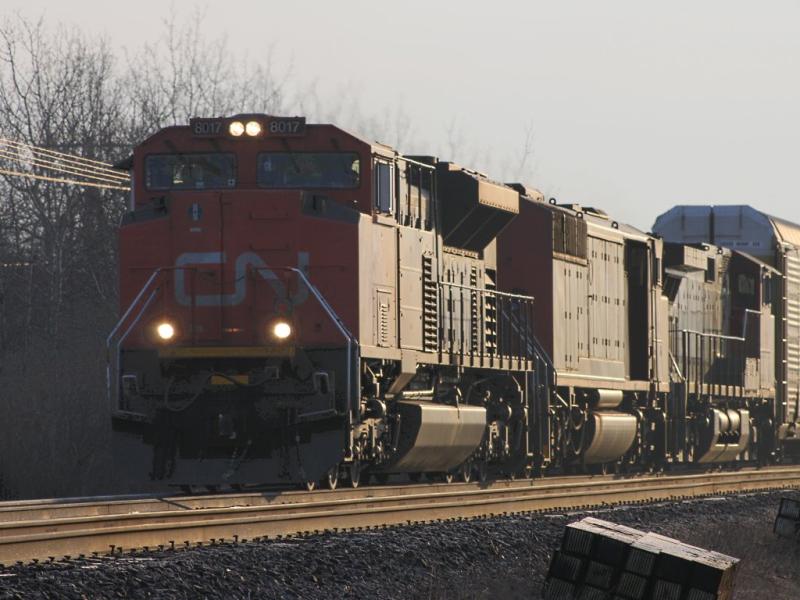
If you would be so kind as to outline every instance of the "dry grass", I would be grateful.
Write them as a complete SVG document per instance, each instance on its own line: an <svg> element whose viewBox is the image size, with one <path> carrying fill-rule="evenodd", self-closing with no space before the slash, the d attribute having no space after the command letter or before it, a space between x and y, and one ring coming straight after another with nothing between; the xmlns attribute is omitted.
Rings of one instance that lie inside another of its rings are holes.
<svg viewBox="0 0 800 600"><path fill-rule="evenodd" d="M0 497L13 498L59 497L101 493L115 490L114 474L111 469L110 440L110 414L105 391L105 354L101 337L85 336L58 347L41 343L24 351L3 356L0 372L0 412L3 416L3 427L0 436Z"/></svg>

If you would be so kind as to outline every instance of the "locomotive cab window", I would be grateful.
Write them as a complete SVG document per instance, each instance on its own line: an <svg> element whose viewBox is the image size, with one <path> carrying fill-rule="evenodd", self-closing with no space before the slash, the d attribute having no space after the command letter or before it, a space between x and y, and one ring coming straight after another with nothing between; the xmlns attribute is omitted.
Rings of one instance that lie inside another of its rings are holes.
<svg viewBox="0 0 800 600"><path fill-rule="evenodd" d="M199 153L195 154L160 154L150 155L145 158L145 184L147 189L156 190L177 189L175 190L232 188L236 186L236 163L234 154L228 153Z"/></svg>
<svg viewBox="0 0 800 600"><path fill-rule="evenodd" d="M258 154L258 186L266 188L307 188L338 189L357 188L360 182L360 161L357 153L350 152L267 152Z"/></svg>
<svg viewBox="0 0 800 600"><path fill-rule="evenodd" d="M375 206L378 211L382 213L391 214L393 209L392 196L392 166L387 162L378 160L375 162L374 177L374 186Z"/></svg>

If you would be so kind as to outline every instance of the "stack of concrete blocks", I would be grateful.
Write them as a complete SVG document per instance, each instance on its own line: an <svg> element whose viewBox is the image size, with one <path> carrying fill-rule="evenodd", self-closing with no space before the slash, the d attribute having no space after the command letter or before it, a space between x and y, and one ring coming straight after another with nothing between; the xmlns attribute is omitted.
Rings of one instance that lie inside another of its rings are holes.
<svg viewBox="0 0 800 600"><path fill-rule="evenodd" d="M688 545L673 539L589 517L566 527L561 546L554 554L544 589L544 600L728 600L732 598L737 559L725 555Z"/></svg>
<svg viewBox="0 0 800 600"><path fill-rule="evenodd" d="M780 536L797 539L800 529L800 500L788 498L782 498L774 526L774 532Z"/></svg>

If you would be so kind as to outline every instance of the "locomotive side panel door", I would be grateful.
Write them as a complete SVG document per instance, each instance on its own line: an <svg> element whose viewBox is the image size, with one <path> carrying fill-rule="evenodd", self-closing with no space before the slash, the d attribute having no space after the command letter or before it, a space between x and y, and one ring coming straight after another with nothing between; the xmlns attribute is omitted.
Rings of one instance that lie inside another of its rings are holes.
<svg viewBox="0 0 800 600"><path fill-rule="evenodd" d="M560 370L574 370L570 356L571 350L570 345L572 338L570 329L569 312L571 308L570 296L571 296L569 273L571 265L565 261L554 259L553 278L554 309L553 314L553 329L554 333L553 346L553 360L556 368Z"/></svg>
<svg viewBox="0 0 800 600"><path fill-rule="evenodd" d="M359 293L361 310L359 320L360 339L364 356L381 355L376 349L389 349L396 348L396 313L397 245L395 228L364 218L359 224Z"/></svg>
<svg viewBox="0 0 800 600"><path fill-rule="evenodd" d="M607 350L607 356L609 360L620 362L624 359L623 348L625 333L627 327L625 321L625 297L624 274L624 245L610 242L607 245L608 302L609 319Z"/></svg>
<svg viewBox="0 0 800 600"><path fill-rule="evenodd" d="M589 277L589 357L596 359L605 358L603 341L605 328L606 316L604 308L605 284L605 271L602 256L605 244L603 240L589 236L588 243Z"/></svg>
<svg viewBox="0 0 800 600"><path fill-rule="evenodd" d="M650 282L650 298L652 309L654 330L653 334L654 340L653 345L654 349L651 368L658 382L662 384L669 382L670 362L669 303L668 299L663 293L663 276L662 272L663 256L663 243L657 239L651 239L649 243L651 255L650 265L651 269Z"/></svg>
<svg viewBox="0 0 800 600"><path fill-rule="evenodd" d="M554 339L554 360L556 367L569 371L579 370L579 358L586 355L586 319L584 313L587 301L586 293L586 268L568 261L554 260L554 293L555 297L553 325L555 334Z"/></svg>
<svg viewBox="0 0 800 600"><path fill-rule="evenodd" d="M399 334L401 347L420 351L424 349L424 313L423 309L424 293L424 277L425 257L432 258L434 254L434 233L406 227L400 226L398 232L399 283L398 287L399 295Z"/></svg>
<svg viewBox="0 0 800 600"><path fill-rule="evenodd" d="M800 255L795 247L786 247L783 254L784 258L783 272L784 276L784 292L783 296L785 337L785 382L786 422L793 422L797 416L798 402L800 402Z"/></svg>
<svg viewBox="0 0 800 600"><path fill-rule="evenodd" d="M589 304L588 267L581 265L576 267L576 273L577 279L575 288L576 292L576 318L577 340L577 349L576 362L578 362L578 358L589 358L589 329L588 308Z"/></svg>
<svg viewBox="0 0 800 600"><path fill-rule="evenodd" d="M767 394L776 394L774 378L775 370L775 360L774 356L775 345L774 340L775 336L774 297L774 281L776 275L763 273L762 278L761 316L759 329L760 335L759 343L760 353L760 390L767 390Z"/></svg>
<svg viewBox="0 0 800 600"><path fill-rule="evenodd" d="M568 302L566 306L567 314L567 326L568 338L567 351L569 363L571 369L576 369L578 361L578 321L577 317L579 301L578 292L578 268L576 264L568 263L568 269L567 273L568 277Z"/></svg>
<svg viewBox="0 0 800 600"><path fill-rule="evenodd" d="M649 303L648 250L646 245L629 239L626 243L625 260L625 268L627 277L628 319L628 344L630 362L629 367L629 375L632 380L648 380L649 328L650 318Z"/></svg>

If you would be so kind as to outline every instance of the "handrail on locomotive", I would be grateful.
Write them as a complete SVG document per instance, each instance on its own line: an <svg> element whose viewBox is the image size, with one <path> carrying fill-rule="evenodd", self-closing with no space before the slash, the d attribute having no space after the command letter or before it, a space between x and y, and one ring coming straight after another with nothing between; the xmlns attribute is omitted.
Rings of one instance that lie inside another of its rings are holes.
<svg viewBox="0 0 800 600"><path fill-rule="evenodd" d="M112 330L106 341L108 356L107 372L108 396L112 407L119 407L120 387L121 380L117 377L120 369L121 346L133 329L141 320L163 285L155 283L164 275L178 270L196 272L197 267L175 266L154 269L144 285ZM353 370L358 363L358 342L347 328L345 324L320 292L309 280L303 270L296 267L280 266L278 267L248 267L254 271L274 272L279 271L294 273L311 293L340 333L345 341L348 356L346 389L349 407L357 404L353 390ZM194 333L194 309L197 292L193 286L190 293L192 310L189 329ZM117 333L121 331L139 305L142 305L121 336L117 337ZM154 287L149 296L144 300L147 292ZM111 383L116 380L117 387ZM191 340L194 346L194 335Z"/></svg>

